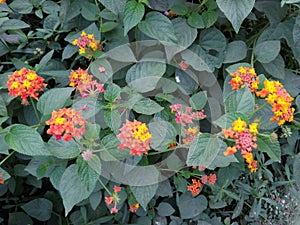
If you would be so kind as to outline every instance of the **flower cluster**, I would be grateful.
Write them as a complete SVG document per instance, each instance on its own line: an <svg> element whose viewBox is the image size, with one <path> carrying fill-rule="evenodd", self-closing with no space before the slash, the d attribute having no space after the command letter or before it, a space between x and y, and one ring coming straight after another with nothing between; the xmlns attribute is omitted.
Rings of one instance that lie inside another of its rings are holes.
<svg viewBox="0 0 300 225"><path fill-rule="evenodd" d="M14 74L8 75L7 87L8 85L9 94L16 97L20 96L22 100L22 104L28 105L28 97L34 98L34 99L38 100L38 93L39 91L43 91L43 87L45 87L48 85L44 83L44 79L36 74L36 72L32 70L25 68L20 69L22 70L18 70L13 73Z"/></svg>
<svg viewBox="0 0 300 225"><path fill-rule="evenodd" d="M79 47L79 53L80 55L84 55L87 58L89 58L89 56L93 55L94 52L98 50L102 51L103 49L103 47L98 40L95 40L94 34L86 34L86 32L84 31L82 31L81 36L73 41L72 44Z"/></svg>
<svg viewBox="0 0 300 225"><path fill-rule="evenodd" d="M134 212L133 213L137 211L137 210L140 206L140 204L138 203L134 203L136 204L132 204L128 207L130 208L130 212Z"/></svg>
<svg viewBox="0 0 300 225"><path fill-rule="evenodd" d="M192 184L190 185L188 185L187 190L191 192L193 196L195 196L199 194L203 185L208 183L208 184L212 185L215 184L216 180L217 179L216 174L212 174L208 175L205 175L201 177L201 180L197 179L192 179Z"/></svg>
<svg viewBox="0 0 300 225"><path fill-rule="evenodd" d="M121 190L121 187L115 185L114 188L114 192L109 196L111 197L105 197L105 201L107 205L113 205L113 206L110 211L111 215L112 213L116 213L118 212L117 205L120 200L118 194Z"/></svg>
<svg viewBox="0 0 300 225"><path fill-rule="evenodd" d="M283 125L286 121L290 122L293 121L294 116L293 115L295 109L291 107L293 99L279 81L269 81L267 78L264 82L264 88L260 91L255 94L259 97L264 98L265 98L268 103L272 105L272 111L274 115L270 120L275 121L273 122L278 122L278 125Z"/></svg>
<svg viewBox="0 0 300 225"><path fill-rule="evenodd" d="M81 112L74 109L68 108L63 108L52 112L52 116L50 120L46 121L46 125L50 125L50 127L47 131L48 134L53 135L54 135L57 140L63 138L66 142L72 140L74 136L75 137L80 138L85 132L85 127L87 123L87 121L81 116Z"/></svg>
<svg viewBox="0 0 300 225"><path fill-rule="evenodd" d="M199 112L194 112L192 111L192 107L186 107L184 111L182 104L176 104L170 106L171 111L176 113L175 116L175 120L177 124L181 124L184 130L184 134L187 136L181 140L184 144L189 143L193 141L197 135L201 134L199 131L199 127L197 126L192 127L191 124L193 124L193 120L196 120L203 119L207 116L204 114L204 110L198 111Z"/></svg>
<svg viewBox="0 0 300 225"><path fill-rule="evenodd" d="M121 143L119 146L120 149L130 148L130 154L137 156L144 154L142 153L147 154L147 150L151 149L150 148L150 141L152 136L151 135L145 123L142 123L136 120L132 122L128 120L127 120L125 124L119 129L121 133L117 136Z"/></svg>
<svg viewBox="0 0 300 225"><path fill-rule="evenodd" d="M6 1L7 0L0 0L0 4L4 4Z"/></svg>
<svg viewBox="0 0 300 225"><path fill-rule="evenodd" d="M69 78L70 80L70 84L68 84L72 87L76 87L76 90L78 90L83 98L90 97L88 96L94 97L98 96L99 93L103 93L105 91L104 88L104 84L101 84L94 80L92 80L93 76L88 74L88 71L80 68L79 67L76 71L74 70L71 71Z"/></svg>
<svg viewBox="0 0 300 225"><path fill-rule="evenodd" d="M4 174L0 173L0 184L4 184L4 180L2 179L3 175Z"/></svg>
<svg viewBox="0 0 300 225"><path fill-rule="evenodd" d="M256 172L257 168L257 161L253 159L253 155L252 150L257 148L257 144L256 143L257 139L256 135L258 134L258 129L257 131L258 124L257 122L251 123L247 129L247 124L244 120L243 122L240 117L232 123L232 127L228 129L223 129L222 132L225 138L230 138L235 140L235 145L233 146L229 146L224 153L225 156L231 155L235 153L239 150L246 161L251 172Z"/></svg>
<svg viewBox="0 0 300 225"><path fill-rule="evenodd" d="M248 86L251 92L256 92L257 88L258 90L258 85L260 82L259 78L258 78L254 69L255 68L249 68L240 66L237 71L234 72L229 75L233 77L229 83L232 87L232 90L237 90L244 87L246 85Z"/></svg>

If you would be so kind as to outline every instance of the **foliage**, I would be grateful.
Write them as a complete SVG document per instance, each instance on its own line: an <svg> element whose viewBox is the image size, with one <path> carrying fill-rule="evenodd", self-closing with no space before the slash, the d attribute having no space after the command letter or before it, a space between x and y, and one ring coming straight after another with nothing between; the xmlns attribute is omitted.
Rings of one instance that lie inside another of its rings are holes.
<svg viewBox="0 0 300 225"><path fill-rule="evenodd" d="M14 0L0 2L0 224L144 224L211 224L215 225L256 224L299 224L300 155L299 150L300 110L300 70L300 27L299 0L168 0L164 1L148 0Z"/></svg>

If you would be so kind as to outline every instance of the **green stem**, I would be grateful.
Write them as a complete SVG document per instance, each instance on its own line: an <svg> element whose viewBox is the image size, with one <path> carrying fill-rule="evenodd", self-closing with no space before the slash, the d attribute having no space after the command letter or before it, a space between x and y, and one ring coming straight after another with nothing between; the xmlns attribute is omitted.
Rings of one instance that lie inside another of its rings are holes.
<svg viewBox="0 0 300 225"><path fill-rule="evenodd" d="M0 132L0 135L5 134L9 132L9 130L4 130Z"/></svg>
<svg viewBox="0 0 300 225"><path fill-rule="evenodd" d="M98 179L99 183L100 183L109 195L113 195L112 194L105 185L99 177Z"/></svg>
<svg viewBox="0 0 300 225"><path fill-rule="evenodd" d="M10 154L5 157L0 163L0 166L7 160L15 153L14 149Z"/></svg>
<svg viewBox="0 0 300 225"><path fill-rule="evenodd" d="M36 108L36 107L32 98L30 98L30 100L32 104L35 114L35 115L37 119L39 123L40 121L40 120L37 109Z"/></svg>

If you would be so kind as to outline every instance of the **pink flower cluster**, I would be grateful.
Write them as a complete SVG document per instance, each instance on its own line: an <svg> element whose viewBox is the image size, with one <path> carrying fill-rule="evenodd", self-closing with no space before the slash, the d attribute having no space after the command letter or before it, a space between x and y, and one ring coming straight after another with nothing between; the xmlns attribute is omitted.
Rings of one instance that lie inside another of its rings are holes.
<svg viewBox="0 0 300 225"><path fill-rule="evenodd" d="M113 206L110 211L111 214L119 212L118 211L117 205L120 200L118 194L121 190L121 187L115 185L114 187L114 191L111 195L110 197L105 197L105 201L107 205L113 205Z"/></svg>

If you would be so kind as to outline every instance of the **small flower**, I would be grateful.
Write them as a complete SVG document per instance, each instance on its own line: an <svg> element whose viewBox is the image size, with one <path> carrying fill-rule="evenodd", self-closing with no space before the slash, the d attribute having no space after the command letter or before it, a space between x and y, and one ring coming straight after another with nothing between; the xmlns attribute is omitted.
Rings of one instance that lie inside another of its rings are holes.
<svg viewBox="0 0 300 225"><path fill-rule="evenodd" d="M106 71L105 67L101 66L100 68L99 66L99 72L102 73Z"/></svg>
<svg viewBox="0 0 300 225"><path fill-rule="evenodd" d="M38 92L43 91L43 88L47 86L48 85L44 83L44 79L36 74L36 72L32 70L24 68L20 69L22 70L18 70L13 73L14 74L8 75L7 87L8 85L9 94L16 97L20 96L22 100L22 104L26 105L30 104L28 102L28 97L38 100Z"/></svg>
<svg viewBox="0 0 300 225"><path fill-rule="evenodd" d="M224 156L232 155L237 152L236 146L232 146L234 147L227 147L226 151L224 152Z"/></svg>
<svg viewBox="0 0 300 225"><path fill-rule="evenodd" d="M258 134L258 130L257 129L258 124L259 123L255 122L249 125L249 129L250 133L254 134L252 135L257 135Z"/></svg>
<svg viewBox="0 0 300 225"><path fill-rule="evenodd" d="M201 177L201 181L204 185L205 184L208 182L208 177L209 176L205 175Z"/></svg>
<svg viewBox="0 0 300 225"><path fill-rule="evenodd" d="M188 186L187 189L187 190L191 191L192 195L195 196L199 194L200 193L200 189L202 186L201 182L199 180L193 179L192 178L192 182L193 184Z"/></svg>
<svg viewBox="0 0 300 225"><path fill-rule="evenodd" d="M134 212L133 213L137 211L137 210L140 206L139 203L135 203L137 204L132 204L128 207L130 207L130 212Z"/></svg>
<svg viewBox="0 0 300 225"><path fill-rule="evenodd" d="M77 89L80 93L82 97L82 98L91 97L97 97L99 93L101 93L105 92L104 88L104 84L101 84L94 80L84 84L79 85L78 84Z"/></svg>
<svg viewBox="0 0 300 225"><path fill-rule="evenodd" d="M88 122L81 116L81 112L77 111L75 109L65 108L64 108L57 111L52 111L52 116L50 120L46 121L46 125L50 125L50 127L47 131L48 134L53 135L58 139L59 139L63 138L66 142L72 140L74 136L75 137L80 138L85 132L85 126Z"/></svg>
<svg viewBox="0 0 300 225"><path fill-rule="evenodd" d="M198 168L200 171L204 171L205 169L205 167L200 165Z"/></svg>
<svg viewBox="0 0 300 225"><path fill-rule="evenodd" d="M88 110L88 106L86 105L85 104L82 108L83 111L87 111Z"/></svg>
<svg viewBox="0 0 300 225"><path fill-rule="evenodd" d="M185 63L186 62L182 60L178 65L179 65L179 66L183 71L187 70L187 69L189 66L189 64Z"/></svg>
<svg viewBox="0 0 300 225"><path fill-rule="evenodd" d="M0 184L4 184L4 180L2 179L3 175L4 174L0 173Z"/></svg>
<svg viewBox="0 0 300 225"><path fill-rule="evenodd" d="M232 123L233 129L233 130L237 132L241 132L245 130L246 126L247 125L245 121L242 121L240 117Z"/></svg>
<svg viewBox="0 0 300 225"><path fill-rule="evenodd" d="M93 154L92 150L88 150L90 149L83 151L81 155L84 160L86 161L90 161L92 158Z"/></svg>
<svg viewBox="0 0 300 225"><path fill-rule="evenodd" d="M110 212L111 214L116 213L118 212L118 208L117 210L116 206L112 207L114 208L111 208Z"/></svg>
<svg viewBox="0 0 300 225"><path fill-rule="evenodd" d="M145 123L142 123L136 120L132 122L128 120L127 120L125 124L120 128L120 134L117 136L121 143L119 146L120 149L130 148L130 154L134 155L139 156L143 154L147 154L147 150L151 149L150 148L150 141L152 136L151 135L148 130Z"/></svg>
<svg viewBox="0 0 300 225"><path fill-rule="evenodd" d="M121 191L121 187L115 185L114 188L114 192L117 193Z"/></svg>
<svg viewBox="0 0 300 225"><path fill-rule="evenodd" d="M114 200L113 197L105 197L105 200L106 204L110 205L113 204Z"/></svg>
<svg viewBox="0 0 300 225"><path fill-rule="evenodd" d="M76 69L78 70L71 70L71 72L69 76L70 82L69 86L70 85L72 87L77 87L77 86L86 84L92 81L93 76L88 74L88 70L84 70L80 68Z"/></svg>
<svg viewBox="0 0 300 225"><path fill-rule="evenodd" d="M210 174L208 178L208 183L211 185L215 184L215 183L217 179L216 174Z"/></svg>
<svg viewBox="0 0 300 225"><path fill-rule="evenodd" d="M121 191L121 187L115 185L114 188L114 192L110 195L112 196L106 197L105 196L105 201L107 205L113 205L113 206L110 211L111 214L116 213L118 212L117 205L119 203L120 199L118 195L118 191L119 192Z"/></svg>

